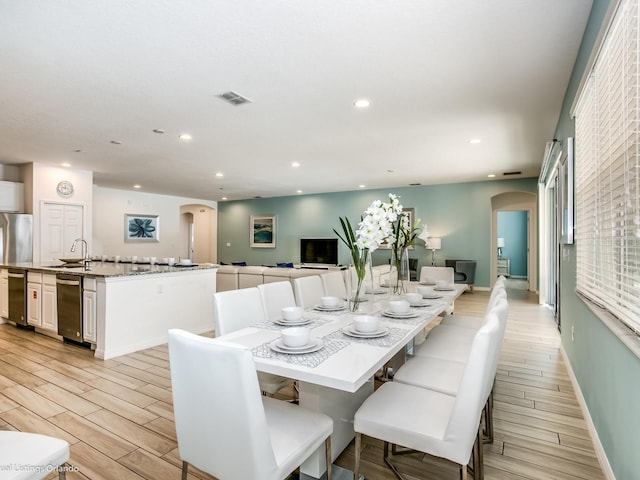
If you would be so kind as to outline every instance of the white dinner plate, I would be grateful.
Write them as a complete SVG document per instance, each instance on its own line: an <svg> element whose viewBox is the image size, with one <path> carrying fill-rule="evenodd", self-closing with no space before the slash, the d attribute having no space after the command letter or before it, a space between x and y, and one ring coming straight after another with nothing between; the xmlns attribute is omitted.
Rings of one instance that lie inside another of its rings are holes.
<svg viewBox="0 0 640 480"><path fill-rule="evenodd" d="M320 304L314 305L313 309L320 311L324 311L329 312L338 311L342 310L346 308L346 303L341 304L334 307L326 307Z"/></svg>
<svg viewBox="0 0 640 480"><path fill-rule="evenodd" d="M383 311L382 314L383 316L393 318L400 319L416 318L419 314L415 312L401 313L397 313L389 311Z"/></svg>
<svg viewBox="0 0 640 480"><path fill-rule="evenodd" d="M434 282L430 282L420 281L419 283L420 285L433 286L437 284Z"/></svg>
<svg viewBox="0 0 640 480"><path fill-rule="evenodd" d="M309 324L311 321L311 319L302 319L298 321L287 321L283 319L278 319L273 321L276 324L283 326L299 326Z"/></svg>
<svg viewBox="0 0 640 480"><path fill-rule="evenodd" d="M455 289L452 287L444 287L446 288L440 287L434 287L434 291L452 291Z"/></svg>
<svg viewBox="0 0 640 480"><path fill-rule="evenodd" d="M442 295L432 294L426 294L422 296L424 297L422 298L427 299L439 299L444 297Z"/></svg>
<svg viewBox="0 0 640 480"><path fill-rule="evenodd" d="M322 339L316 338L311 338L308 344L304 346L300 347L289 347L284 345L281 338L278 338L270 343L270 348L275 351L280 353L295 354L302 354L311 353L319 350L324 347L324 343Z"/></svg>
<svg viewBox="0 0 640 480"><path fill-rule="evenodd" d="M376 338L385 336L389 334L389 328L385 327L381 327L375 332L363 333L365 332L358 332L353 324L349 326L342 329L343 333L349 336L359 338Z"/></svg>
<svg viewBox="0 0 640 480"><path fill-rule="evenodd" d="M431 306L431 303L426 302L422 301L423 302L415 303L410 303L410 306L413 307L426 307Z"/></svg>

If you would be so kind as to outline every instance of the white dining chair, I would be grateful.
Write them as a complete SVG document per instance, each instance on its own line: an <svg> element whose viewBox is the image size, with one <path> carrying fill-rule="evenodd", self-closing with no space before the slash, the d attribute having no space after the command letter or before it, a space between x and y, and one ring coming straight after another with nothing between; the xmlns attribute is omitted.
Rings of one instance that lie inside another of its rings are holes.
<svg viewBox="0 0 640 480"><path fill-rule="evenodd" d="M346 299L347 297L347 293L345 281L345 276L342 271L332 271L320 275L324 290L325 296L334 296Z"/></svg>
<svg viewBox="0 0 640 480"><path fill-rule="evenodd" d="M464 327L466 328L479 329L485 321L485 317L481 316L463 315L454 314L450 315L446 315L439 324L442 325L454 325ZM489 299L485 313L485 315L494 307L498 300L502 298L507 299L507 293L503 286L494 286Z"/></svg>
<svg viewBox="0 0 640 480"><path fill-rule="evenodd" d="M255 287L214 293L214 329L216 337L221 337L236 330L247 327L253 324L267 321L265 310L259 290ZM266 395L273 395L285 387L293 385L294 380L284 377L264 372L258 372L258 377L261 389Z"/></svg>
<svg viewBox="0 0 640 480"><path fill-rule="evenodd" d="M66 475L63 467L69 458L69 445L67 441L60 439L40 434L25 432L0 430L0 474L0 480L38 480L50 476L52 472L58 470L58 479L65 479ZM30 468L19 468L26 466Z"/></svg>
<svg viewBox="0 0 640 480"><path fill-rule="evenodd" d="M499 322L496 315L492 315L487 324L478 331L456 396L393 381L385 383L366 400L356 413L354 419L354 429L356 433L354 478L359 478L362 434L384 441L384 460L398 477L403 478L389 456L389 444L401 446L431 455L447 459L458 465L461 478L466 478L468 464L473 452L473 462L474 478L482 479L482 443L480 431L480 418L491 389L495 372L490 353L499 345Z"/></svg>
<svg viewBox="0 0 640 480"><path fill-rule="evenodd" d="M257 286L261 296L267 320L272 321L282 319L282 307L296 306L296 301L294 295L293 288L290 281L280 281L278 282L266 283Z"/></svg>
<svg viewBox="0 0 640 480"><path fill-rule="evenodd" d="M454 284L455 273L453 267L445 267L423 266L420 272L420 283L426 283L428 278L436 282L440 280L444 280L450 283L450 284Z"/></svg>
<svg viewBox="0 0 640 480"><path fill-rule="evenodd" d="M222 479L265 480L283 480L324 443L327 462L328 479L331 479L331 457L330 436L333 430L333 421L328 416L285 402L261 396L252 355L249 349L217 339L199 336L182 330L172 329L169 333L169 352L174 414L179 453L183 462L182 479L186 480L189 465Z"/></svg>
<svg viewBox="0 0 640 480"><path fill-rule="evenodd" d="M321 303L321 297L325 296L324 288L319 275L295 278L293 281L294 292L297 305L304 308L310 308Z"/></svg>
<svg viewBox="0 0 640 480"><path fill-rule="evenodd" d="M434 356L429 356L427 351L420 355L413 356L394 373L393 381L404 383L454 396L458 394L467 362L461 361L461 357L450 359ZM484 325L495 315L498 319L499 324L498 333L498 347L491 352L492 357L491 365L497 365L506 326L507 306L506 297L502 297L492 308L487 311L483 324ZM493 442L493 398L491 393L488 398L484 411L485 415L485 435L488 443ZM482 326L477 329L469 329L475 336ZM450 341L456 341L455 337Z"/></svg>

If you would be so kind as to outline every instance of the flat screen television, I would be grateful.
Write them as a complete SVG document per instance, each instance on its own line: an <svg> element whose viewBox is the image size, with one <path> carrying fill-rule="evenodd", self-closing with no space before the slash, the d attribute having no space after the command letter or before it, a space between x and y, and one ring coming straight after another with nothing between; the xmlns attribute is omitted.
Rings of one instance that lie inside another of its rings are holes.
<svg viewBox="0 0 640 480"><path fill-rule="evenodd" d="M301 264L313 264L334 265L338 265L338 238L307 239L303 238L300 241L300 260Z"/></svg>

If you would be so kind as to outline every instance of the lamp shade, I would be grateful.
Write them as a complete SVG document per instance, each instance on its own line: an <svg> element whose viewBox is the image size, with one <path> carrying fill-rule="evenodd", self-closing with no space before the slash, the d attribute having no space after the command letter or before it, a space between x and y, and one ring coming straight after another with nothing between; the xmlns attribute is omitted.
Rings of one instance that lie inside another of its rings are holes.
<svg viewBox="0 0 640 480"><path fill-rule="evenodd" d="M439 237L429 237L428 242L428 248L433 250L437 250L441 249L441 238Z"/></svg>
<svg viewBox="0 0 640 480"><path fill-rule="evenodd" d="M505 239L501 237L498 237L497 240L497 247L500 248L504 248L505 246Z"/></svg>

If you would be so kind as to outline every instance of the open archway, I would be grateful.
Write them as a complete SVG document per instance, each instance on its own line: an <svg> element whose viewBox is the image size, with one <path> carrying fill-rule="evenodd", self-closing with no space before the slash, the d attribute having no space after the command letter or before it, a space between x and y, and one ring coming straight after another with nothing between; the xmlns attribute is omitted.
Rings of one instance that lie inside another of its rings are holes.
<svg viewBox="0 0 640 480"><path fill-rule="evenodd" d="M491 197L492 213L491 238L491 285L493 285L497 277L497 253L498 211L526 211L527 215L528 229L527 254L529 290L533 291L537 291L538 280L537 275L538 269L537 254L538 250L537 243L537 194L528 192L508 192Z"/></svg>
<svg viewBox="0 0 640 480"><path fill-rule="evenodd" d="M196 263L217 263L217 210L209 206L200 204L190 204L180 206L180 213L181 217L180 224L180 247L181 257L186 258L190 258Z"/></svg>

